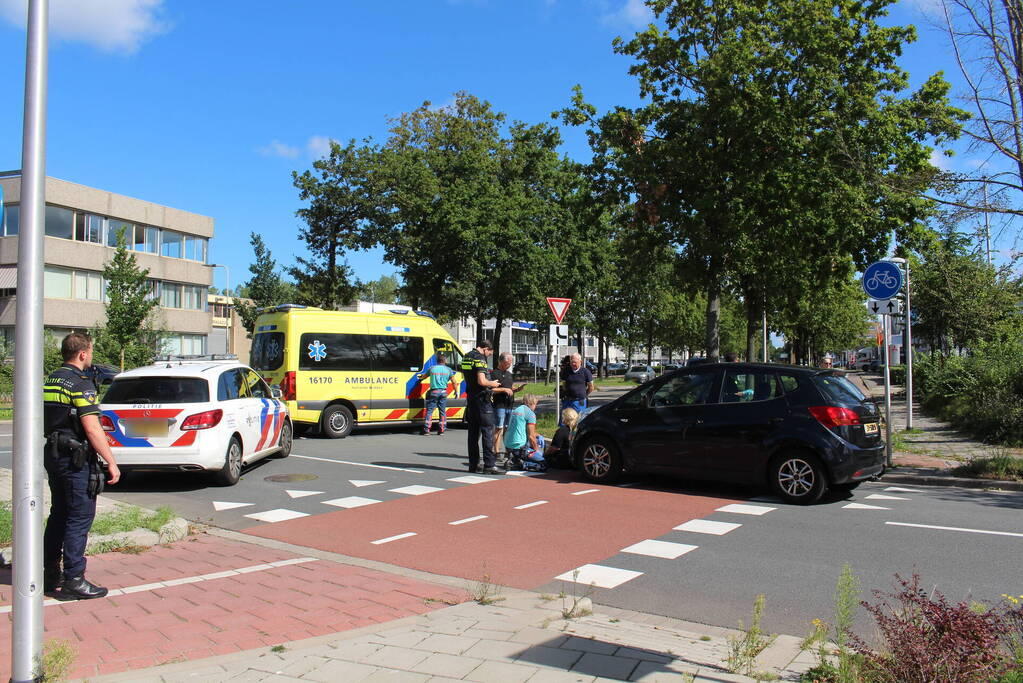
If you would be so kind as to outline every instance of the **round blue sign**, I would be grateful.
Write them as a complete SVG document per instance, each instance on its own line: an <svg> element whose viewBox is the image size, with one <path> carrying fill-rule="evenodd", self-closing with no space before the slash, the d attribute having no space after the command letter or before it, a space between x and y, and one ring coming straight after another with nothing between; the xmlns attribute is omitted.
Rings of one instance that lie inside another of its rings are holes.
<svg viewBox="0 0 1023 683"><path fill-rule="evenodd" d="M865 292L871 299L886 300L895 296L902 289L902 272L897 264L887 261L878 261L867 267L862 276L862 285Z"/></svg>

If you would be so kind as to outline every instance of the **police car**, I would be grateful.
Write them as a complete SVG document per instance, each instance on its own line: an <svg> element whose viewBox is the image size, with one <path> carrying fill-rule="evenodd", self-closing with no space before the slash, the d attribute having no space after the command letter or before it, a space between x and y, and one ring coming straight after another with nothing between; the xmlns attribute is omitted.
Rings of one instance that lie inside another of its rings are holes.
<svg viewBox="0 0 1023 683"><path fill-rule="evenodd" d="M243 466L267 456L287 457L291 450L293 429L286 405L280 398L279 390L271 390L258 373L229 356L180 356L163 358L152 365L117 374L102 400L100 421L119 466L127 470L165 470L211 472L219 485L237 484Z"/></svg>

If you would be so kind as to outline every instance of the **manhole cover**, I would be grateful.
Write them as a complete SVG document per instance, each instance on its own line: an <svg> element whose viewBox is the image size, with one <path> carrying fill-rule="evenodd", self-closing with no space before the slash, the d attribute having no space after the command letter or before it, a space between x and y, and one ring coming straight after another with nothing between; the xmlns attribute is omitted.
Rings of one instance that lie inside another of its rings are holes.
<svg viewBox="0 0 1023 683"><path fill-rule="evenodd" d="M307 481L317 479L319 475L309 474L279 474L265 477L264 480L268 482L290 483L292 482Z"/></svg>

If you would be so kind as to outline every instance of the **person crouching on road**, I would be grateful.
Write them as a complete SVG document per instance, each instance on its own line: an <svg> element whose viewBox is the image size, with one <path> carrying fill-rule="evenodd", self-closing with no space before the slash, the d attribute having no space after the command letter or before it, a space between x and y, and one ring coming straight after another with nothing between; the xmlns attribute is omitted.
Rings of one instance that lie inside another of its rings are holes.
<svg viewBox="0 0 1023 683"><path fill-rule="evenodd" d="M44 384L44 429L47 439L44 455L44 466L47 473L52 503L43 538L44 592L58 591L61 597L69 599L87 599L104 597L109 591L84 579L87 537L95 516L97 494L102 491L103 475L96 459L97 454L106 463L109 474L108 484L116 484L120 477L120 472L100 424L100 409L96 387L85 372L93 363L93 342L87 334L71 333L63 339L61 347L63 365L49 375Z"/></svg>
<svg viewBox="0 0 1023 683"><path fill-rule="evenodd" d="M556 431L551 441L544 449L544 459L547 465L551 467L568 469L572 468L571 455L571 437L579 419L579 415L577 411L571 408L565 408L560 415L562 424Z"/></svg>
<svg viewBox="0 0 1023 683"><path fill-rule="evenodd" d="M443 435L446 428L446 410L448 390L448 385L455 373L451 368L446 365L446 359L444 355L437 353L437 363L426 373L421 374L417 377L421 380L428 378L431 382L425 398L425 421L422 434L426 435L430 433L434 408L439 409L439 435Z"/></svg>
<svg viewBox="0 0 1023 683"><path fill-rule="evenodd" d="M526 394L522 400L522 404L512 410L505 438L505 443L511 456L510 461L513 466L520 466L524 469L546 469L544 458L545 441L543 436L538 434L536 430L536 407L539 399L533 394Z"/></svg>

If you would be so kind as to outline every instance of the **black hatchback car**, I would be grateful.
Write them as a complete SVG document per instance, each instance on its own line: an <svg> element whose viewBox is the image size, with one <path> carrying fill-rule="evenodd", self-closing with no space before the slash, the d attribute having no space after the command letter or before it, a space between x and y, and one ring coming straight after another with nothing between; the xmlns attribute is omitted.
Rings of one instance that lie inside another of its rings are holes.
<svg viewBox="0 0 1023 683"><path fill-rule="evenodd" d="M579 424L573 443L573 461L590 481L611 483L625 472L665 473L701 480L717 480L767 486L787 502L812 504L829 490L852 490L862 481L880 476L885 471L884 443L880 436L878 407L839 371L774 364L738 363L715 363L695 366L665 374L586 414Z"/></svg>

